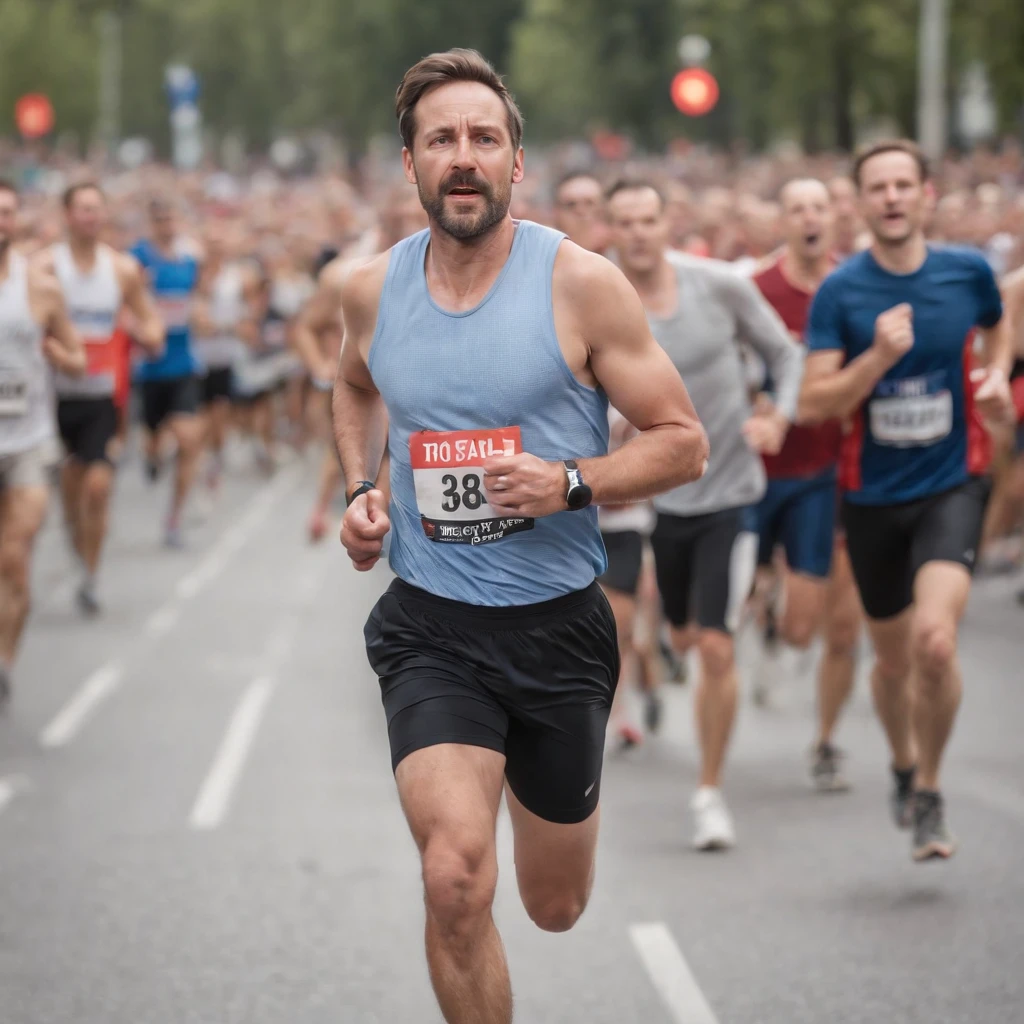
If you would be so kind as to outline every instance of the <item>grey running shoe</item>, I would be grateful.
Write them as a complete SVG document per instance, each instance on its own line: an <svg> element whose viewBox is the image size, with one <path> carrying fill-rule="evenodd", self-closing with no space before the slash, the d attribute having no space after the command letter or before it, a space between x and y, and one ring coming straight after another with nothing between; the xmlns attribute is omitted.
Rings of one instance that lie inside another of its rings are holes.
<svg viewBox="0 0 1024 1024"><path fill-rule="evenodd" d="M10 702L11 696L11 685L9 671L5 665L0 665L0 714L5 712Z"/></svg>
<svg viewBox="0 0 1024 1024"><path fill-rule="evenodd" d="M659 731L663 717L663 702L661 696L655 692L650 692L645 695L644 702L644 719L645 725L650 733L655 734Z"/></svg>
<svg viewBox="0 0 1024 1024"><path fill-rule="evenodd" d="M890 807L893 819L897 827L901 829L908 829L912 827L914 819L914 783L915 769L900 770L893 768L894 785L890 795Z"/></svg>
<svg viewBox="0 0 1024 1024"><path fill-rule="evenodd" d="M913 843L912 854L914 861L921 862L933 859L947 859L953 856L957 847L957 841L946 824L943 798L939 792L918 790L915 795L913 810Z"/></svg>
<svg viewBox="0 0 1024 1024"><path fill-rule="evenodd" d="M164 541L164 546L173 550L183 550L185 547L184 537L180 526L174 525L169 525L166 529Z"/></svg>
<svg viewBox="0 0 1024 1024"><path fill-rule="evenodd" d="M850 789L849 784L842 772L841 762L844 755L835 747L828 743L820 743L814 750L812 754L811 775L814 786L820 792L842 792Z"/></svg>
<svg viewBox="0 0 1024 1024"><path fill-rule="evenodd" d="M87 583L83 583L79 588L77 592L76 599L79 610L85 617L93 617L99 614L101 607L97 598L93 587Z"/></svg>

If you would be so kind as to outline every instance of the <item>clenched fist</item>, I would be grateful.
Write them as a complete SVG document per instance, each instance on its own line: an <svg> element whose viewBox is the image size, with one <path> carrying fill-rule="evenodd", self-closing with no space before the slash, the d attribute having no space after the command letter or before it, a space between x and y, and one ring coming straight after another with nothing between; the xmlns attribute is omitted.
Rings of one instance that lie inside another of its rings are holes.
<svg viewBox="0 0 1024 1024"><path fill-rule="evenodd" d="M913 313L911 305L907 303L902 303L878 315L875 323L874 346L882 355L890 365L895 365L912 347L914 342L913 323Z"/></svg>
<svg viewBox="0 0 1024 1024"><path fill-rule="evenodd" d="M378 562L383 546L383 540L390 529L386 500L382 490L374 489L357 497L348 508L342 522L341 541L357 571L368 571Z"/></svg>

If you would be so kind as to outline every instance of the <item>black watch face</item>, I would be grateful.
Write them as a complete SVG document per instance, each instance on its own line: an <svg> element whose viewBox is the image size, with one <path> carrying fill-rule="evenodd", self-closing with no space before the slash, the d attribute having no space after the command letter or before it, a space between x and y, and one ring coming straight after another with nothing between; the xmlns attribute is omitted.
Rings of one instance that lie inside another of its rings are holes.
<svg viewBox="0 0 1024 1024"><path fill-rule="evenodd" d="M590 487L584 484L580 484L572 487L567 494L567 504L571 510L579 510L588 506L592 498L592 492Z"/></svg>

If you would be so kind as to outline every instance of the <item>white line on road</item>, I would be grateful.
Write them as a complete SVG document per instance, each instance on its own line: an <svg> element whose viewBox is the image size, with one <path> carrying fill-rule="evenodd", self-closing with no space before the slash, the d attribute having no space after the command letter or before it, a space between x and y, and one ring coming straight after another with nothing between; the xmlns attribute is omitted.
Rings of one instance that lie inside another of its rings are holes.
<svg viewBox="0 0 1024 1024"><path fill-rule="evenodd" d="M44 729L41 735L41 742L44 747L52 748L64 745L72 739L95 711L97 707L113 693L120 683L123 673L123 665L117 660L103 666L90 675L79 689Z"/></svg>
<svg viewBox="0 0 1024 1024"><path fill-rule="evenodd" d="M274 680L263 676L250 684L235 710L209 773L204 782L190 816L190 827L199 830L216 829L223 819L265 712L275 684Z"/></svg>
<svg viewBox="0 0 1024 1024"><path fill-rule="evenodd" d="M630 937L655 987L669 1011L675 1024L717 1024L717 1019L705 998L667 926L663 922L630 925Z"/></svg>
<svg viewBox="0 0 1024 1024"><path fill-rule="evenodd" d="M151 615L144 625L144 629L147 635L154 638L158 637L170 631L177 622L181 610L172 603L167 603Z"/></svg>
<svg viewBox="0 0 1024 1024"><path fill-rule="evenodd" d="M5 777L0 777L0 815L19 793L28 787L28 779L23 776L9 776Z"/></svg>

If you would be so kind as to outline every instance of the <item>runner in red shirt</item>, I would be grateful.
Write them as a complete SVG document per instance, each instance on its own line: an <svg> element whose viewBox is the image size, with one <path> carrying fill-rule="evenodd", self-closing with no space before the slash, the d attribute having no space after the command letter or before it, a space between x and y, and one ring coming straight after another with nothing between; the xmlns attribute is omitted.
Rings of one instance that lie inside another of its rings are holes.
<svg viewBox="0 0 1024 1024"><path fill-rule="evenodd" d="M837 466L842 428L836 420L817 426L793 425L779 454L763 457L769 479L767 491L756 510L760 540L759 564L770 572L776 548L783 549L785 561L780 587L776 586L784 610L777 624L769 610L764 667L775 669L779 640L801 650L807 649L819 630L824 629L824 650L818 676L818 734L812 758L812 776L818 789L829 791L847 788L840 769L840 755L831 741L838 717L853 684L861 614L848 556L835 530L837 499ZM833 212L828 189L818 180L795 180L785 186L780 197L786 241L779 255L753 279L795 337L802 341L810 305L818 286L836 264L832 251ZM763 677L755 694L762 698L767 689Z"/></svg>

